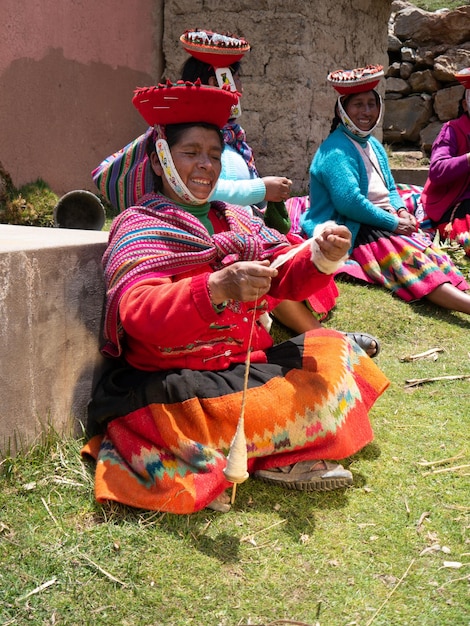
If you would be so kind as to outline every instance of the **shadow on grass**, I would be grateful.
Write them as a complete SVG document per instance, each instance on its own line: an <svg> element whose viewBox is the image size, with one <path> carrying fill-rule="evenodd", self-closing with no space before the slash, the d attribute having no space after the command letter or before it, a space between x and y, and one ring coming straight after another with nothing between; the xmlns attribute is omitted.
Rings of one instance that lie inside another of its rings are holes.
<svg viewBox="0 0 470 626"><path fill-rule="evenodd" d="M231 512L224 515L223 521L232 525L239 518L241 531L235 530L231 533L225 530L214 537L210 537L203 533L196 536L192 533L192 546L206 555L225 563L232 563L241 561L240 550L243 544L251 544L255 547L261 544L275 542L280 533L291 542L298 544L300 537L306 534L313 535L316 525L315 512L324 509L344 509L348 502L348 489L338 490L334 492L303 492L285 489L281 487L263 485L254 480L239 494ZM196 514L207 521L207 511ZM272 521L273 513L278 516L276 521ZM246 515L250 515L249 525L246 521ZM186 520L190 526L193 518ZM197 520L193 519L196 527ZM270 521L266 521L267 515Z"/></svg>
<svg viewBox="0 0 470 626"><path fill-rule="evenodd" d="M422 300L409 303L409 305L415 313L423 317L426 317L434 320L438 319L449 324L458 326L465 330L470 329L470 318L460 316L465 314L456 312L442 308Z"/></svg>
<svg viewBox="0 0 470 626"><path fill-rule="evenodd" d="M197 541L193 541L193 547L197 548L202 553L223 563L237 563L240 559L240 538L234 536L226 532L222 532L214 538L204 534L202 534L197 537Z"/></svg>
<svg viewBox="0 0 470 626"><path fill-rule="evenodd" d="M375 460L379 458L381 454L381 450L379 446L376 442L371 442L355 454L349 457L344 464L347 468L354 461L358 459L369 460Z"/></svg>
<svg viewBox="0 0 470 626"><path fill-rule="evenodd" d="M180 515L136 509L116 502L109 502L104 504L94 503L95 514L94 519L95 524L133 525L149 532L155 527L205 555L227 564L240 562L242 544L273 541L271 532L278 536L280 532L291 541L298 545L299 538L306 533L312 535L316 527L315 513L326 510L342 510L348 505L348 493L351 488L341 489L328 492L306 492L286 489L280 486L268 485L254 479L250 479L237 489L235 502L230 512L223 514L206 509L190 515ZM365 484L365 479L359 475L355 475L355 487ZM93 464L86 464L88 472L94 473ZM272 522L273 515L278 519Z"/></svg>

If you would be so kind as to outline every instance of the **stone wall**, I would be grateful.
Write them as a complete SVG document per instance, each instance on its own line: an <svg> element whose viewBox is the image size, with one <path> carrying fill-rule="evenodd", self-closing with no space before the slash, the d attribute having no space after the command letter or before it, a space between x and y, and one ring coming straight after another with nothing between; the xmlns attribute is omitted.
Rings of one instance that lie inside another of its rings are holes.
<svg viewBox="0 0 470 626"><path fill-rule="evenodd" d="M431 14L401 0L339 0L335 4L318 0L259 0L144 0L110 11L111 0L96 3L84 0L65 10L62 0L32 0L26 4L3 0L2 5L5 29L0 45L0 159L17 186L41 177L60 195L77 187L95 191L89 172L102 158L136 136L144 126L131 104L132 89L168 76L176 79L186 55L176 42L186 28L199 27L230 31L245 36L253 46L244 63L243 124L253 145L261 175L286 174L294 180L294 193L306 191L308 166L315 150L328 133L335 95L325 80L327 72L342 67L381 62L387 68L385 116L382 136L386 143L428 150L443 122L455 116L463 88L453 80L453 71L470 65L470 6Z"/></svg>
<svg viewBox="0 0 470 626"><path fill-rule="evenodd" d="M429 154L433 142L444 122L457 117L459 104L464 93L464 87L453 78L457 71L470 66L470 6L463 6L452 11L444 10L433 12L424 11L407 2L396 0L392 4L392 11L389 23L388 53L390 62L386 74L385 115L383 125L383 138L385 143L419 149L425 154Z"/></svg>

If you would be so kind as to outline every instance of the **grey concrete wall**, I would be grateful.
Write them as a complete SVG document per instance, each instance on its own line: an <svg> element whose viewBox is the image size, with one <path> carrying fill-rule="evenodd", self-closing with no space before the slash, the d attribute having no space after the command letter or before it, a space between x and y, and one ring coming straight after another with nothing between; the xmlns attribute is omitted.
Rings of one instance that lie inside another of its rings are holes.
<svg viewBox="0 0 470 626"><path fill-rule="evenodd" d="M404 167L402 168L396 168L392 169L392 174L396 183L411 184L413 185L424 186L428 175L428 167L422 167L408 168Z"/></svg>
<svg viewBox="0 0 470 626"><path fill-rule="evenodd" d="M2 321L0 329L0 455L11 453L34 442L47 427L51 426L59 432L80 432L79 423L86 419L86 409L95 376L99 375L104 360L98 351L104 289L101 261L108 236L108 232L0 225L0 313Z"/></svg>

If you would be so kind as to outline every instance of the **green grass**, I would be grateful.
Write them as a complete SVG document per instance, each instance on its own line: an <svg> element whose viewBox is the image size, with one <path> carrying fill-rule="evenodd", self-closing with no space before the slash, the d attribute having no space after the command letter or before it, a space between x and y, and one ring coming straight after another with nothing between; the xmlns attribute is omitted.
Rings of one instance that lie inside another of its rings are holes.
<svg viewBox="0 0 470 626"><path fill-rule="evenodd" d="M430 161L429 157L425 156L419 151L394 150L392 146L385 144L384 147L386 151L390 166L392 169L397 168L405 168L414 169L424 167L429 167Z"/></svg>
<svg viewBox="0 0 470 626"><path fill-rule="evenodd" d="M0 175L6 182L6 188L4 194L0 193L0 223L31 226L50 227L54 225L54 208L60 198L52 191L46 182L41 179L35 181L24 185L18 189L14 188L9 175L3 171L0 164Z"/></svg>
<svg viewBox="0 0 470 626"><path fill-rule="evenodd" d="M326 626L443 626L468 626L470 619L469 579L470 575L470 380L440 381L406 389L406 379L470 373L470 320L463 315L444 312L423 304L406 305L382 289L339 281L340 302L326 325L343 330L371 332L380 338L382 350L376 360L392 383L370 412L376 440L346 463L354 474L354 486L348 490L323 494L292 492L251 480L239 486L233 511L225 515L205 510L187 517L140 511L114 504L98 505L93 498L93 468L80 460L81 440L51 434L33 449L2 461L0 483L0 624L24 625L227 626L281 624L302 624ZM443 349L436 360L401 361L405 357L437 346ZM424 466L419 462L452 459L442 465ZM445 566L447 560L464 564L457 570ZM469 265L459 257L465 275L469 275Z"/></svg>
<svg viewBox="0 0 470 626"><path fill-rule="evenodd" d="M423 9L427 11L434 11L442 8L446 8L452 10L470 4L469 0L450 0L444 4L441 0L415 0L412 4L417 7Z"/></svg>

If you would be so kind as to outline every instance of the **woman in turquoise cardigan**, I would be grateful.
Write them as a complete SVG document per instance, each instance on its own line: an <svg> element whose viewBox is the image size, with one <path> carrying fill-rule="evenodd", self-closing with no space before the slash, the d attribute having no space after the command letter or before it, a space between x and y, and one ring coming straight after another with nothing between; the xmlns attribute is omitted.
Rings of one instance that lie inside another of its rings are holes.
<svg viewBox="0 0 470 626"><path fill-rule="evenodd" d="M347 226L353 235L349 261L339 270L362 280L384 286L407 302L425 298L444 308L470 314L470 295L465 293L469 286L463 276L447 255L434 245L430 239L419 231L415 217L408 212L397 190L383 145L371 134L379 123L382 107L381 97L374 88L383 75L382 66L369 66L353 70L339 70L329 74L328 79L339 94L330 134L316 152L310 167L310 206L301 217L301 227L306 236L312 236L316 225L331 220Z"/></svg>

